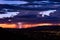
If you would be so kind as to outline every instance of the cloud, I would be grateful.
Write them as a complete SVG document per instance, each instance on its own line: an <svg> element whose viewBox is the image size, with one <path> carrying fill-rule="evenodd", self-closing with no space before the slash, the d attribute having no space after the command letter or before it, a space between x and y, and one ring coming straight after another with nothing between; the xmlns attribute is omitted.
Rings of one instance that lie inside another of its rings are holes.
<svg viewBox="0 0 60 40"><path fill-rule="evenodd" d="M6 14L0 14L0 18L12 17L13 17L19 14L19 12L6 12Z"/></svg>
<svg viewBox="0 0 60 40"><path fill-rule="evenodd" d="M43 18L45 15L50 16L50 13L53 13L57 10L49 10L47 11L43 11L38 13L43 15L42 16Z"/></svg>
<svg viewBox="0 0 60 40"><path fill-rule="evenodd" d="M25 4L29 2L21 1L4 1L0 0L0 4Z"/></svg>

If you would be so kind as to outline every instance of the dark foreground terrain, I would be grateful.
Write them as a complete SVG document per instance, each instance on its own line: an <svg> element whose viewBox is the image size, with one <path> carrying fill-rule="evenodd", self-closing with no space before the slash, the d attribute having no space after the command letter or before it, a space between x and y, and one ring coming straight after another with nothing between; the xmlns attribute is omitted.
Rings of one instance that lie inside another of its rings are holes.
<svg viewBox="0 0 60 40"><path fill-rule="evenodd" d="M51 26L47 27L49 26L46 26L42 27L38 27L25 29L6 29L0 28L0 35L4 35L2 36L0 36L0 39L2 37L3 40L4 38L10 40L8 39L13 40L19 40L20 38L20 40L24 39L25 40L30 40L28 39L33 40L50 40L48 39L53 40L60 40L60 27L58 26Z"/></svg>

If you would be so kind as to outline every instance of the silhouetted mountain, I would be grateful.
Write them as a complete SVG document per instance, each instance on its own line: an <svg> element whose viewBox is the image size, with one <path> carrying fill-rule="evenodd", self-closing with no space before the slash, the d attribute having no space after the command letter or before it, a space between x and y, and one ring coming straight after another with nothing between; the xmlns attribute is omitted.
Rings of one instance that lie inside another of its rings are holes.
<svg viewBox="0 0 60 40"><path fill-rule="evenodd" d="M60 27L56 26L52 26L48 27L50 26L46 27L45 26L43 27L38 27L25 29L6 29L0 28L0 34L1 32L0 36L1 35L5 35L3 37L1 36L1 38L3 38L7 39L7 38L12 39L22 39L20 38L25 39L31 39L36 40L34 39L39 40L47 40L51 39L52 40L56 40L60 39ZM6 37L6 38L5 38L5 37Z"/></svg>

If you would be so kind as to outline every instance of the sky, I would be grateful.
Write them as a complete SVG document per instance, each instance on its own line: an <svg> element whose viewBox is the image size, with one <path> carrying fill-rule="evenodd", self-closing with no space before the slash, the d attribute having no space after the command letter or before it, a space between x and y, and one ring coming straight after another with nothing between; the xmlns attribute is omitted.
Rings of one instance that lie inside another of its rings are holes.
<svg viewBox="0 0 60 40"><path fill-rule="evenodd" d="M28 2L20 1L8 1L0 0L0 4L24 4ZM14 12L10 12L9 14L9 12L5 14L0 14L0 18L5 18L3 17L7 18L5 17L11 17L13 14L13 17L17 15L18 13L17 14ZM42 17L44 17L44 15L49 16L49 15L52 11L54 13L56 10L49 10L47 11L39 12L40 15L42 12ZM25 21L25 20L26 19L22 20ZM55 14L53 14L53 15L54 15ZM16 19L15 18L15 20L16 20ZM28 20L29 20L29 19L28 18ZM32 18L32 20L33 20L33 19ZM35 20L35 19L34 18L34 20ZM38 21L38 20L37 19L37 21Z"/></svg>
<svg viewBox="0 0 60 40"><path fill-rule="evenodd" d="M8 1L0 0L0 4L22 4L23 3L24 4L28 2L20 1ZM43 15L44 18L44 15L49 15L51 11L47 11L45 12L44 10ZM0 13L0 18L3 17L5 16L1 16L1 14ZM53 12L57 10L52 10L52 12ZM2 14L5 15L6 17L7 13L6 15L4 14ZM41 15L41 12L40 13ZM9 15L10 14L8 14L8 15ZM11 13L11 15L12 15L12 14Z"/></svg>
<svg viewBox="0 0 60 40"><path fill-rule="evenodd" d="M18 0L6 0L8 1L4 0L0 0L0 4L22 4L29 3L25 1L29 1L27 0L20 1ZM33 1L31 0L29 0L31 1ZM33 0L34 1L36 0ZM40 0L40 1L41 1L42 0Z"/></svg>
<svg viewBox="0 0 60 40"><path fill-rule="evenodd" d="M13 17L19 14L21 12L6 12L6 14L0 14L0 18L3 18L6 17L4 18L9 17ZM46 16L50 16L50 13L53 13L57 10L49 10L47 11L42 11L37 14L41 15L41 13L43 18L46 14ZM21 15L23 15L22 13ZM31 14L32 14L32 13L31 12Z"/></svg>
<svg viewBox="0 0 60 40"><path fill-rule="evenodd" d="M24 4L29 2L21 1L8 1L0 0L0 4Z"/></svg>

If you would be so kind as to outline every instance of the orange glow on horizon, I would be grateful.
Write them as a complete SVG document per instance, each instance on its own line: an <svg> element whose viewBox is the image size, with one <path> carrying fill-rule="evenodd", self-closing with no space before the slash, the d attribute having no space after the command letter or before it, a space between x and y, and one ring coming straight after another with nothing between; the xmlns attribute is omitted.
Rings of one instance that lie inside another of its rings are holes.
<svg viewBox="0 0 60 40"><path fill-rule="evenodd" d="M0 24L0 27L5 28L16 28L16 24Z"/></svg>
<svg viewBox="0 0 60 40"><path fill-rule="evenodd" d="M0 24L0 27L5 28L21 28L19 29L24 28L30 28L38 26L51 26L56 25L60 26L60 24L56 24L48 23L44 23L32 24L25 23L17 24L19 23L16 24L12 23L14 24L9 23L11 24L3 23L5 24Z"/></svg>
<svg viewBox="0 0 60 40"><path fill-rule="evenodd" d="M23 24L23 28L29 28L39 26L52 26L54 24L46 23L42 23L38 24Z"/></svg>

